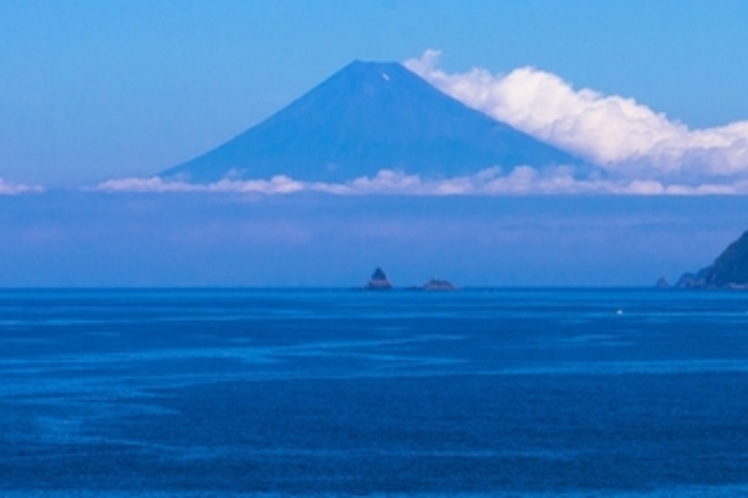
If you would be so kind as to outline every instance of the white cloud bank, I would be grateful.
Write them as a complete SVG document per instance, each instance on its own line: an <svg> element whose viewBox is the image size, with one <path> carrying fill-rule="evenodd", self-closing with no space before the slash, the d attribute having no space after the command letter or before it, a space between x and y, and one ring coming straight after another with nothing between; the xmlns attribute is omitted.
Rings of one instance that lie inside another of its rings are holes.
<svg viewBox="0 0 748 498"><path fill-rule="evenodd" d="M210 193L236 193L272 195L280 195L304 192L314 192L348 196L363 195L409 195L432 196L477 195L578 194L679 195L736 194L748 194L748 180L733 183L729 185L715 184L690 185L684 184L667 184L653 180L624 179L614 180L591 177L583 179L576 178L571 167L548 168L540 171L528 166L518 166L506 174L498 167L483 170L474 175L442 179L426 179L399 171L383 170L373 177L362 177L343 183L303 182L281 175L268 180L235 180L225 179L209 184L197 184L176 180L168 180L157 177L113 179L102 183L88 190L109 193L128 192L183 193L195 192Z"/></svg>
<svg viewBox="0 0 748 498"><path fill-rule="evenodd" d="M507 74L493 74L485 69L475 68L465 73L449 74L439 68L439 51L427 50L421 58L406 61L405 66L444 92L468 105L529 134L588 159L609 173L624 177L651 180L688 181L692 182L710 179L725 183L729 178L748 177L748 121L736 122L722 127L692 130L683 124L673 121L630 98L602 95L590 89L575 90L571 85L556 75L529 67L518 68Z"/></svg>
<svg viewBox="0 0 748 498"><path fill-rule="evenodd" d="M42 187L36 185L32 185L18 184L6 181L2 178L0 178L0 195L17 195L25 193L37 193L43 191Z"/></svg>

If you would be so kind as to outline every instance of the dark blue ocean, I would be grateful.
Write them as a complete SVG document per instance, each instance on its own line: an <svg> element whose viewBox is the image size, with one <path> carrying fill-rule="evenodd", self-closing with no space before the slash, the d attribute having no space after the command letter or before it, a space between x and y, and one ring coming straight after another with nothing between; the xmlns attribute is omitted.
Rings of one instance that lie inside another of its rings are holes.
<svg viewBox="0 0 748 498"><path fill-rule="evenodd" d="M748 293L557 289L551 290L469 290L451 293L269 290L0 290L0 496L14 497L414 496L532 496L748 496Z"/></svg>

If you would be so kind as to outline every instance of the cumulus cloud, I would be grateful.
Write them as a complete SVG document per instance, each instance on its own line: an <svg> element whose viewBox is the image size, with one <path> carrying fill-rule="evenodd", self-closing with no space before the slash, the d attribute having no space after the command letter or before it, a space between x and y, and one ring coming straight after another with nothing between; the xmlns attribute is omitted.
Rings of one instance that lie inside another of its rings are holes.
<svg viewBox="0 0 748 498"><path fill-rule="evenodd" d="M475 68L467 72L451 74L439 68L439 51L427 50L421 58L405 61L406 66L444 92L468 105L531 135L586 158L607 172L620 177L694 184L708 179L722 183L739 178L748 178L748 121L737 122L721 127L702 129L692 129L629 98L603 95L590 89L576 89L557 75L530 67L516 69L506 74L493 74L485 69Z"/></svg>
<svg viewBox="0 0 748 498"><path fill-rule="evenodd" d="M41 186L35 185L18 184L6 181L2 178L0 178L0 195L16 195L26 193L42 192L43 190Z"/></svg>
<svg viewBox="0 0 748 498"><path fill-rule="evenodd" d="M498 167L485 169L473 175L441 179L429 179L399 171L383 170L371 177L362 177L343 183L303 182L284 176L277 176L267 180L237 180L225 179L209 184L197 184L176 180L167 180L157 177L112 179L87 190L112 193L122 192L161 193L227 193L277 195L286 195L303 192L313 192L347 196L368 195L414 195L419 196L494 195L537 195L600 194L633 195L677 195L748 194L748 180L735 182L729 185L710 183L695 185L662 182L654 180L601 178L594 175L579 179L571 167L555 167L538 170L528 166L519 166L507 172Z"/></svg>

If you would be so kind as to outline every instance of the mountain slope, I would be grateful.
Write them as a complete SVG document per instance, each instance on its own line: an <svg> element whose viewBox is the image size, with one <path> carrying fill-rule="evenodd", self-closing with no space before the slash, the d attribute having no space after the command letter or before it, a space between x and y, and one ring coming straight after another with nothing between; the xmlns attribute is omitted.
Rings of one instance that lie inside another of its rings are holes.
<svg viewBox="0 0 748 498"><path fill-rule="evenodd" d="M442 93L398 63L376 63L355 61L274 115L222 145L188 162L165 171L161 176L172 177L177 176L200 182L215 181L229 174L245 178L266 178L281 174L308 181L340 181L373 174L382 169L398 169L431 177L470 174L491 166L512 167L518 165L538 166L576 163L580 161L505 124L498 122Z"/></svg>

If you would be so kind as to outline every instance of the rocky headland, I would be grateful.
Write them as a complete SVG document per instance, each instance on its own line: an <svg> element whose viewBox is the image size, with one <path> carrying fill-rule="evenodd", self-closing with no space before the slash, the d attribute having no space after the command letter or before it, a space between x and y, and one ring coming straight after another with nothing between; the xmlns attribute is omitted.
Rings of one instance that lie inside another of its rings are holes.
<svg viewBox="0 0 748 498"><path fill-rule="evenodd" d="M712 264L696 272L688 272L682 275L676 284L675 288L698 289L748 289L748 230L735 241L730 244L716 259Z"/></svg>

